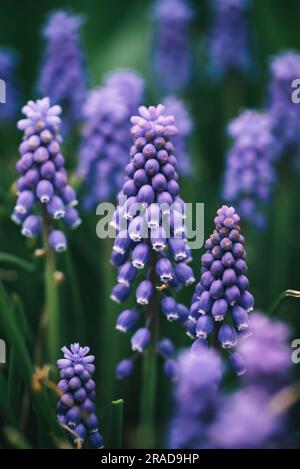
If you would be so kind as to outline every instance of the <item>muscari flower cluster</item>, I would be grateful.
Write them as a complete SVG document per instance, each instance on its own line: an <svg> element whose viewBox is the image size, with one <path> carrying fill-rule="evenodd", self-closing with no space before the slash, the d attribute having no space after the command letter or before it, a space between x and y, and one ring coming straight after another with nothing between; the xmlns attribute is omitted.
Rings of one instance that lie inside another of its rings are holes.
<svg viewBox="0 0 300 469"><path fill-rule="evenodd" d="M249 324L252 334L238 343L237 351L244 359L247 370L242 379L242 388L238 391L225 397L224 404L220 408L214 423L209 430L207 435L210 447L217 448L278 448L288 446L293 443L290 432L288 409L284 403L282 407L279 403L275 404L276 397L291 382L291 372L292 364L290 356L289 337L289 331L286 325L279 321L273 321L261 313L256 312L251 315Z"/></svg>
<svg viewBox="0 0 300 469"><path fill-rule="evenodd" d="M299 78L300 74L300 54L292 51L286 51L275 56L271 62L270 67L269 104L269 112L273 121L273 127L274 133L277 139L277 143L280 148L281 154L290 151L296 153L296 159L295 163L298 168L300 167L299 157L300 141L300 111L299 104L293 102L292 97L293 89L292 84L294 80Z"/></svg>
<svg viewBox="0 0 300 469"><path fill-rule="evenodd" d="M141 102L144 90L144 82L139 74L131 70L118 70L106 75L103 86L90 92L83 108L84 122L82 140L80 148L80 158L78 168L78 175L84 181L85 193L83 203L87 210L94 209L100 202L112 199L121 189L124 177L124 168L128 160L128 152L131 146L130 133L130 116L135 113Z"/></svg>
<svg viewBox="0 0 300 469"><path fill-rule="evenodd" d="M248 72L251 68L252 62L250 51L250 43L248 21L248 17L247 19L249 0L213 0L212 5L212 25L209 36L209 65L213 74L217 76L221 76L232 70L236 70L244 72Z"/></svg>
<svg viewBox="0 0 300 469"><path fill-rule="evenodd" d="M4 81L5 87L5 103L3 103L1 99L0 112L0 121L11 121L15 118L19 104L20 95L19 86L17 79L16 64L17 66L17 55L15 51L11 49L7 48L0 48L0 79ZM1 96L2 99L2 93Z"/></svg>
<svg viewBox="0 0 300 469"><path fill-rule="evenodd" d="M193 124L192 119L183 101L179 99L174 96L168 96L163 102L167 113L174 116L177 128L178 128L178 134L174 137L173 141L176 148L177 162L177 168L180 176L189 176L192 172L192 168L188 146L191 135L193 128Z"/></svg>
<svg viewBox="0 0 300 469"><path fill-rule="evenodd" d="M268 113L260 113L255 111L245 110L228 125L228 134L233 140L233 144L227 155L227 160L223 183L223 199L229 203L233 203L243 218L253 223L258 227L264 227L266 220L264 210L266 205L270 202L273 188L276 178L277 145L272 130L272 119Z"/></svg>
<svg viewBox="0 0 300 469"><path fill-rule="evenodd" d="M157 0L153 10L154 34L154 65L154 69L157 79L164 91L171 92L180 92L187 86L191 78L192 66L190 31L190 27L194 15L191 7L187 0Z"/></svg>
<svg viewBox="0 0 300 469"><path fill-rule="evenodd" d="M272 321L262 314L254 312L250 317L249 326L253 334L240 340L236 351L244 358L247 370L241 379L241 388L236 392L224 394L221 388L217 389L221 379L221 369L215 352L195 343L191 354L183 351L178 360L178 378L175 390L175 414L171 421L168 433L168 443L170 448L214 448L235 449L250 448L279 448L291 444L288 415L285 401L281 409L279 404L274 405L278 391L282 391L291 380L291 367L290 350L288 340L289 332L286 326L278 321Z"/></svg>
<svg viewBox="0 0 300 469"><path fill-rule="evenodd" d="M60 375L61 379L58 384L58 389L61 395L57 405L57 414L58 422L66 427L66 433L70 440L76 445L78 442L82 445L87 437L90 444L93 448L103 448L103 438L99 431L99 422L95 412L95 406L94 401L96 393L93 377L95 367L93 363L96 358L92 355L88 355L90 350L89 347L82 347L77 343L73 343L68 350L66 346L61 349L65 358L57 360L57 365L60 371Z"/></svg>
<svg viewBox="0 0 300 469"><path fill-rule="evenodd" d="M45 42L45 47L39 79L38 88L41 95L50 97L51 101L61 105L64 111L63 128L66 132L70 131L75 124L81 120L82 114L82 106L86 95L88 78L85 66L83 53L80 41L80 29L83 23L83 16L73 14L63 11L56 11L50 15L47 23L43 30L43 35Z"/></svg>
<svg viewBox="0 0 300 469"><path fill-rule="evenodd" d="M174 122L174 117L164 115L164 105L147 108L143 106L139 108L140 115L130 118L133 125L131 131L134 143L130 151L130 160L125 169L127 176L121 192L118 197L118 206L111 223L117 231L112 253L111 261L113 265L118 267L118 283L113 289L111 298L118 303L122 303L129 298L135 281L137 286L135 292L137 308L124 310L117 319L116 328L124 333L136 327L142 318L137 309L144 306L148 307L150 311L143 327L139 327L130 339L133 352L143 352L151 341L151 326L156 319L151 315L151 306L154 296L161 294L160 306L163 314L169 321L176 320L182 323L186 322L189 311L184 305L177 303L170 293L170 289L176 289L191 284L194 280L193 271L188 264L190 253L185 239L184 204L179 195L180 191L176 169L176 159L171 139L177 132ZM122 378L128 376L132 370L134 362L130 359L124 359L117 367L117 377ZM167 359L171 358L173 353L171 349L162 347L158 352ZM177 374L172 361L165 368L168 375L173 378Z"/></svg>
<svg viewBox="0 0 300 469"><path fill-rule="evenodd" d="M169 426L167 443L169 448L186 449L193 449L206 447L204 443L208 426L212 423L220 403L220 397L218 392L218 388L222 375L220 358L216 351L200 345L201 353L196 353L189 351L182 352L177 360L178 364L178 373L174 399L176 403L174 415Z"/></svg>
<svg viewBox="0 0 300 469"><path fill-rule="evenodd" d="M206 252L201 256L201 279L197 285L193 296L187 328L187 332L190 337L201 342L216 332L218 341L224 349L230 349L235 346L239 335L248 328L248 313L253 309L254 301L252 294L248 291L249 283L246 275L247 269L244 239L240 232L239 222L240 218L233 207L224 206L218 210L215 220L215 230L205 243ZM234 369L239 373L244 365L242 357L235 352L230 358Z"/></svg>
<svg viewBox="0 0 300 469"><path fill-rule="evenodd" d="M57 105L52 106L48 97L35 101L30 101L21 109L26 118L18 121L18 128L24 131L24 137L19 149L21 156L15 167L20 174L16 187L18 196L12 217L13 221L22 226L22 234L30 238L35 238L41 234L43 224L47 227L49 244L55 251L60 252L65 250L67 246L65 235L61 230L55 229L55 222L61 219L72 228L76 228L81 222L77 211L74 207L77 203L75 190L67 183L67 175L64 165L64 158L61 152L62 138L60 134L61 115L61 108Z"/></svg>

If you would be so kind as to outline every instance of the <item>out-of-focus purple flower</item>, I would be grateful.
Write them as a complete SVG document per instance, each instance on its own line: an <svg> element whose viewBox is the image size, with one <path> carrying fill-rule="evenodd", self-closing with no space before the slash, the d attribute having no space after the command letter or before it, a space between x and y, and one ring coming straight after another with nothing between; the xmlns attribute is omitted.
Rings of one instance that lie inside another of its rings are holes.
<svg viewBox="0 0 300 469"><path fill-rule="evenodd" d="M178 129L178 134L174 138L174 145L176 149L177 161L177 165L178 171L181 176L188 176L192 174L192 169L191 158L189 152L189 141L193 128L193 124L192 119L183 101L173 96L169 96L162 102L165 106L167 113L174 116L175 118L176 125Z"/></svg>
<svg viewBox="0 0 300 469"><path fill-rule="evenodd" d="M93 379L95 368L93 363L96 358L92 355L88 355L90 350L89 347L82 347L77 343L73 343L68 350L66 346L61 349L65 358L57 360L57 365L60 371L61 380L58 384L58 389L61 395L57 405L57 416L59 423L64 425L70 429L72 433L66 430L66 434L75 445L79 441L82 445L87 437L91 446L95 448L102 448L104 445L102 436L99 432L99 422L95 412L95 407L94 400L96 395L95 390L95 383ZM77 438L73 435L77 433Z"/></svg>
<svg viewBox="0 0 300 469"><path fill-rule="evenodd" d="M260 387L247 387L227 397L215 421L209 429L207 437L208 441L207 446L212 448L235 449L245 449L265 448L279 447L275 443L284 432L283 418L275 413L270 404L270 396Z"/></svg>
<svg viewBox="0 0 300 469"><path fill-rule="evenodd" d="M20 175L16 185L18 196L12 218L18 224L22 225L22 234L28 237L36 237L41 234L42 218L47 225L50 232L48 237L49 245L58 252L64 251L67 246L65 235L62 231L54 229L56 220L65 218L66 224L75 229L80 223L79 214L74 207L77 203L75 191L68 184L66 171L64 167L64 158L61 153L62 138L60 132L61 118L60 120L61 107L57 105L51 106L49 98L44 98L35 102L30 100L21 110L26 117L18 122L18 128L24 131L24 136L19 149L21 155L16 167Z"/></svg>
<svg viewBox="0 0 300 469"><path fill-rule="evenodd" d="M127 176L118 197L118 207L113 218L113 225L116 229L117 235L115 239L111 261L119 270L118 283L113 289L111 297L114 301L120 303L128 299L133 289L133 283L136 282L135 291L136 303L149 310L146 325L133 334L131 341L133 351L143 352L151 341L150 332L153 322L158 320L151 311L155 296L159 296L157 304L161 306L161 312L170 320L177 320L182 324L186 323L188 314L184 305L179 305L171 295L171 288L176 289L188 285L194 281L193 271L187 263L190 257L185 237L184 218L185 220L184 204L179 195L180 190L176 168L176 160L172 139L177 133L173 116L164 115L164 106L139 107L139 114L130 118L133 125L131 131L134 142L130 150L130 160L125 169ZM176 364L172 361L165 365L167 375L174 379L176 374ZM121 321L119 316L117 324L124 330L128 328L128 317L132 316L126 312ZM164 358L173 360L174 356L166 355L158 349Z"/></svg>
<svg viewBox="0 0 300 469"><path fill-rule="evenodd" d="M253 297L248 290L249 284L247 277L246 251L244 245L244 238L241 234L239 224L240 218L233 207L228 207L224 205L218 210L215 220L215 230L205 243L206 252L201 256L201 278L196 287L189 316L191 324L195 325L194 329L188 326L188 335L195 338L205 339L211 335L215 329L214 321L221 323L218 333L218 340L223 348L231 348L235 346L238 338L238 334L248 328L248 313L253 309L254 301ZM228 321L232 322L231 326Z"/></svg>
<svg viewBox="0 0 300 469"><path fill-rule="evenodd" d="M274 392L281 388L289 382L290 378L292 364L291 357L291 351L288 342L290 332L288 327L283 323L277 320L272 320L260 313L256 312L251 314L249 324L252 335L239 342L237 350L244 358L247 370L244 376L246 383L250 385L263 385L264 388Z"/></svg>
<svg viewBox="0 0 300 469"><path fill-rule="evenodd" d="M269 114L246 110L241 113L239 117L231 121L228 127L228 134L234 140L231 148L227 154L227 161L223 184L223 196L224 200L233 203L243 218L260 228L264 226L266 222L264 211L265 206L270 202L273 188L276 177L277 143L272 132L272 119Z"/></svg>
<svg viewBox="0 0 300 469"><path fill-rule="evenodd" d="M164 91L168 92L180 92L187 86L191 79L192 69L192 56L190 31L194 13L188 1L186 0L156 0L153 10L153 23L154 27L153 36L153 41L154 55L153 62L156 79Z"/></svg>
<svg viewBox="0 0 300 469"><path fill-rule="evenodd" d="M130 132L130 116L137 111L138 106L141 102L144 90L144 82L141 76L135 71L126 69L113 71L107 75L103 85L89 93L83 108L83 113L85 121L80 149L80 156L78 172L84 182L85 188L84 206L88 210L94 209L100 202L109 200L116 196L117 192L121 189L124 176L124 168L128 161L128 153L131 145Z"/></svg>
<svg viewBox="0 0 300 469"><path fill-rule="evenodd" d="M20 94L19 85L17 77L17 72L16 68L18 59L17 54L13 49L1 47L0 50L0 79L3 80L3 85L1 89L0 112L0 122L11 121L15 118L19 104L20 98Z"/></svg>
<svg viewBox="0 0 300 469"><path fill-rule="evenodd" d="M195 448L201 448L205 446L203 438L207 429L215 415L221 402L218 396L218 387L221 377L221 365L219 356L213 349L209 350L202 346L201 353L194 354L190 351L186 351L181 354L178 361L177 384L175 390L175 413L169 426L168 437L168 447L182 449Z"/></svg>
<svg viewBox="0 0 300 469"><path fill-rule="evenodd" d="M300 143L300 105L292 101L292 96L294 89L292 85L294 80L300 78L300 54L293 51L284 51L273 58L270 65L269 105L269 111L272 118L274 133L277 139L277 144L282 154L291 151L296 159L295 164L300 167L299 157Z"/></svg>
<svg viewBox="0 0 300 469"><path fill-rule="evenodd" d="M252 59L250 51L250 43L248 17L249 0L213 0L212 5L212 23L209 35L208 49L209 51L209 66L213 74L218 77L223 75L232 70L236 70L248 73L252 67Z"/></svg>
<svg viewBox="0 0 300 469"><path fill-rule="evenodd" d="M45 46L38 84L38 88L40 93L63 107L63 129L67 132L71 130L73 126L81 120L82 114L82 106L86 95L88 78L85 61L80 39L80 30L84 21L83 16L74 14L63 10L59 10L52 13L49 17L46 25L43 30L43 37L45 41Z"/></svg>

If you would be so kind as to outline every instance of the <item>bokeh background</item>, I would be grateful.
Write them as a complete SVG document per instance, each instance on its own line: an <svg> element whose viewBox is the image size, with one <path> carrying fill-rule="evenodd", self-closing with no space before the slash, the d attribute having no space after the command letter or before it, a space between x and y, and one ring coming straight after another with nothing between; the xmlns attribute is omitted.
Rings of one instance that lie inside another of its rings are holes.
<svg viewBox="0 0 300 469"><path fill-rule="evenodd" d="M215 83L205 72L204 46L206 34L210 23L209 1L193 1L196 16L193 26L194 56L194 78L184 96L189 107L194 123L191 152L194 171L191 176L182 180L182 198L188 202L203 202L205 206L205 237L212 231L214 214L221 203L221 184L225 163L225 153L230 144L226 134L227 122L243 108L263 109L267 101L268 67L271 56L285 49L300 50L299 22L300 18L300 1L254 0L250 13L250 21L253 37L254 70L248 76L230 77ZM86 15L86 23L83 29L83 39L92 86L100 85L104 73L114 68L131 67L142 73L147 83L146 104L158 104L161 96L151 72L152 48L150 11L152 2L144 0L76 1L15 1L1 0L0 44L14 47L20 54L19 75L24 101L37 96L35 85L42 52L41 28L49 11L59 8L68 8ZM140 366L136 367L133 379L124 383L115 381L114 367L118 360L128 353L128 340L114 331L114 322L119 309L108 298L116 275L109 261L111 241L97 239L95 232L97 216L83 216L83 225L69 237L69 251L59 257L59 267L65 274L65 281L60 287L61 311L64 343L75 341L74 316L76 309L84 320L84 339L96 356L97 406L105 436L109 424L110 400L121 397L125 399L125 440L127 446L134 446L139 410L137 398L140 386ZM279 177L271 205L268 209L268 226L260 231L249 223L241 224L247 241L249 278L257 309L268 312L280 293L288 288L298 290L300 285L300 248L299 175L290 167ZM32 358L36 352L41 365L44 357L37 350L37 341L41 339L41 313L43 306L43 289L42 262L38 259L32 260L33 245L21 236L20 231L9 219L15 199L12 186L16 176L15 170L21 133L12 125L1 124L0 129L0 251L14 254L36 264L33 274L0 262L0 277L10 295L21 298L31 333L28 339L28 345ZM157 432L162 446L165 426L172 410L170 404L170 384L160 370L157 412L158 420ZM289 298L277 311L278 317L293 326L293 337L300 337L300 301ZM20 408L25 405L28 410L21 427L33 446L42 444L30 411L31 403L15 402ZM69 171L77 157L78 140L74 139L65 143L64 151ZM181 348L190 343L182 330L176 326L165 324L169 329L168 333ZM193 268L199 277L201 252L193 251ZM184 290L179 299L189 306L193 287ZM15 446L3 436L3 446ZM300 364L294 371L300 378ZM294 416L297 425L297 412Z"/></svg>

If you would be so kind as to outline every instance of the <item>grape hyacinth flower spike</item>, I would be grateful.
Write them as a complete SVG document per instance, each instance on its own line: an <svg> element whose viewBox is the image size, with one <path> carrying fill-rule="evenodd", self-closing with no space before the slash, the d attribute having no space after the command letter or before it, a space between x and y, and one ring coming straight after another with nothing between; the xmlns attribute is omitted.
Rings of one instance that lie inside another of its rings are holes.
<svg viewBox="0 0 300 469"><path fill-rule="evenodd" d="M88 76L86 71L84 55L80 41L80 30L84 21L83 16L70 13L70 12L59 10L54 12L50 15L42 33L45 41L45 47L39 79L38 86L39 91L42 95L47 96L54 102L62 106L64 111L63 130L68 132L81 120L82 114L82 107L87 91Z"/></svg>
<svg viewBox="0 0 300 469"><path fill-rule="evenodd" d="M247 110L242 112L239 116L231 121L228 127L228 133L233 140L233 144L227 155L226 167L223 184L223 197L226 202L233 203L243 218L261 228L266 224L265 208L271 200L273 187L276 180L276 165L278 157L277 147L277 143L272 131L272 121L270 114Z"/></svg>
<svg viewBox="0 0 300 469"><path fill-rule="evenodd" d="M233 207L224 206L218 210L215 220L215 230L205 243L206 252L201 256L201 278L196 287L190 312L188 327L188 335L198 341L206 340L211 336L215 336L220 345L225 349L231 349L237 344L238 336L248 328L248 313L253 310L254 300L252 294L248 291L249 283L247 275L246 253L244 243L244 238L240 232L239 222L240 218Z"/></svg>
<svg viewBox="0 0 300 469"><path fill-rule="evenodd" d="M293 101L293 90L298 98L298 91L292 87L294 80L298 79L300 75L300 54L293 51L284 51L273 58L270 65L269 104L269 110L272 120L274 133L281 155L290 152L295 159L294 163L299 170L300 166L299 152L300 146L300 111L299 104Z"/></svg>
<svg viewBox="0 0 300 469"><path fill-rule="evenodd" d="M51 106L49 98L43 98L35 102L30 100L22 109L25 118L18 121L18 128L24 131L24 136L19 149L21 157L17 163L16 168L20 175L16 185L18 197L12 216L13 221L20 225L22 234L30 238L35 238L41 235L43 226L48 236L48 245L57 252L63 252L67 247L67 242L64 233L55 226L58 220L63 219L66 225L75 229L81 222L78 212L74 207L77 203L76 195L73 189L67 182L67 175L64 165L64 158L61 152L62 138L60 132L61 118L60 120L61 107L57 105Z"/></svg>
<svg viewBox="0 0 300 469"><path fill-rule="evenodd" d="M212 73L217 77L223 76L232 70L239 71L246 73L252 68L252 60L250 48L250 38L248 21L248 17L249 0L212 0L212 25L209 34L208 44L209 56L209 67Z"/></svg>
<svg viewBox="0 0 300 469"><path fill-rule="evenodd" d="M0 79L3 80L1 91L0 110L0 122L4 122L8 121L11 122L15 118L19 104L20 95L19 84L17 78L17 72L16 67L18 59L17 53L12 49L8 48L0 47Z"/></svg>
<svg viewBox="0 0 300 469"><path fill-rule="evenodd" d="M174 145L176 149L178 173L182 176L191 176L192 172L192 167L191 156L189 153L189 140L191 136L193 128L193 122L187 107L183 101L173 96L168 96L163 102L167 113L174 116L177 128L178 128L178 134L173 138Z"/></svg>
<svg viewBox="0 0 300 469"><path fill-rule="evenodd" d="M66 346L61 349L65 357L56 361L60 372L61 379L58 384L58 389L60 393L60 398L57 405L57 415L58 421L66 430L67 435L74 445L78 447L82 447L86 438L88 439L90 445L94 448L103 448L104 445L102 436L99 431L99 422L95 412L95 406L94 402L96 394L95 389L95 383L93 379L93 375L95 371L95 367L93 363L96 358L92 355L88 355L90 350L89 347L82 347L77 343L73 343L68 350Z"/></svg>
<svg viewBox="0 0 300 469"><path fill-rule="evenodd" d="M162 314L170 321L177 321L182 324L187 323L188 309L183 304L178 304L172 295L172 290L189 285L194 282L193 272L188 263L190 255L185 236L185 221L184 204L179 195L180 191L176 166L175 150L171 140L177 133L173 116L164 115L164 105L147 108L143 106L139 108L139 114L130 118L133 125L131 131L134 143L130 151L130 160L125 169L127 176L117 200L119 204L112 222L117 231L111 258L112 264L118 268L118 283L112 290L111 298L119 304L127 301L135 288L135 308L123 311L117 319L116 328L122 332L135 331L131 338L132 351L140 354L155 340L153 331L158 321L156 307L160 307ZM121 362L116 369L118 377L128 376L133 370L127 359ZM176 370L172 360L165 367L167 375L175 379ZM167 359L172 359L172 354L162 354ZM143 308L148 312L145 318L142 313Z"/></svg>
<svg viewBox="0 0 300 469"><path fill-rule="evenodd" d="M124 176L124 168L128 161L128 151L131 145L130 132L130 116L137 111L138 107L141 103L144 90L144 81L138 73L132 70L120 69L109 73L106 77L103 85L89 93L83 107L84 123L81 142L78 169L78 176L83 180L84 188L84 198L83 203L86 210L94 210L100 202L112 200L121 189Z"/></svg>
<svg viewBox="0 0 300 469"><path fill-rule="evenodd" d="M190 35L190 28L194 14L192 8L187 0L157 0L153 9L154 38L153 43L154 52L153 65L155 74L158 82L163 90L169 93L175 93L183 91L190 81L192 73L192 47Z"/></svg>

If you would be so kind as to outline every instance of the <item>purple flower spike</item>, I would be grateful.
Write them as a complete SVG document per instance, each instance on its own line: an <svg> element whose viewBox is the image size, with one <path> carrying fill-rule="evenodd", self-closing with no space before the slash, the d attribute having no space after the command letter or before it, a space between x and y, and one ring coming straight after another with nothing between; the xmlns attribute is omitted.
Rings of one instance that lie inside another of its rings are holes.
<svg viewBox="0 0 300 469"><path fill-rule="evenodd" d="M191 136L193 128L193 123L188 111L183 101L180 100L173 96L169 96L171 97L166 98L163 103L166 107L166 111L175 117L176 125L178 129L178 135L174 137L173 141L176 148L177 162L178 171L181 176L190 176L192 173L192 168L191 159L188 148L190 136ZM166 176L166 173L169 174L169 168L167 168L164 173Z"/></svg>
<svg viewBox="0 0 300 469"><path fill-rule="evenodd" d="M93 379L95 368L93 364L95 357L88 354L90 350L89 347L82 347L77 343L73 343L68 350L66 346L61 349L65 358L57 360L57 365L59 369L61 380L58 384L58 390L62 393L57 406L58 412L57 417L59 422L67 426L73 433L66 431L66 434L75 446L79 439L82 445L87 437L91 447L100 448L104 446L102 437L98 430L99 425L97 417L95 413L95 407L93 402L95 398L95 383ZM77 437L73 434L77 434Z"/></svg>
<svg viewBox="0 0 300 469"><path fill-rule="evenodd" d="M56 11L49 16L48 21L43 30L43 37L45 41L45 47L38 85L40 93L49 97L52 101L62 105L64 108L64 115L63 126L65 131L70 131L73 127L82 118L82 105L86 95L87 85L87 75L84 56L80 42L80 30L84 21L84 17L61 10L62 11Z"/></svg>
<svg viewBox="0 0 300 469"><path fill-rule="evenodd" d="M65 235L60 231L55 229L55 223L57 219L65 218L64 222L72 228L76 228L81 222L78 212L73 207L76 203L76 193L67 183L67 176L64 166L64 159L60 151L60 146L63 141L59 131L61 122L60 116L61 108L57 105L51 106L49 98L44 98L35 102L30 100L21 110L26 117L18 122L18 128L24 131L24 136L19 149L21 156L16 167L20 175L17 184L18 197L12 217L13 221L22 226L21 231L23 235L35 238L41 234L42 223L47 223L49 231L48 245L58 252L64 251L67 246Z"/></svg>
<svg viewBox="0 0 300 469"><path fill-rule="evenodd" d="M208 44L210 67L212 73L218 78L233 70L241 71L247 74L253 67L252 59L250 51L250 38L248 20L248 0L212 0L212 24L209 36Z"/></svg>
<svg viewBox="0 0 300 469"><path fill-rule="evenodd" d="M172 289L177 290L192 283L194 279L192 268L186 264L192 259L186 239L185 214L185 205L180 197L177 170L176 149L171 141L177 133L173 115L164 115L164 105L148 107L140 106L138 114L131 117L133 144L130 150L130 159L125 169L126 176L122 190L117 197L118 206L113 217L111 225L116 231L116 235L111 258L111 263L118 268L118 283L113 289L111 298L120 303L127 300L134 288L138 314L142 316L142 309L147 309L147 317L145 321L145 327L138 329L137 336L133 334L132 345L133 350L142 350L146 347L138 341L142 338L147 342L156 336L150 332L153 324L154 315L161 311L162 315L170 321L176 320L182 325L188 323L189 309L181 304L177 304L172 295ZM131 328L131 314L127 310L117 319L117 328L124 332ZM154 343L150 350L155 350L167 359L158 349ZM175 369L172 361L169 368Z"/></svg>
<svg viewBox="0 0 300 469"><path fill-rule="evenodd" d="M300 112L298 103L293 101L293 92L296 92L296 99L300 95L293 84L294 80L299 79L300 73L300 54L295 51L288 50L280 53L273 58L270 64L269 104L269 113L271 117L273 126L273 131L276 139L276 143L280 156L287 154L291 154L294 159L293 163L299 171L300 168L299 150L300 146Z"/></svg>
<svg viewBox="0 0 300 469"><path fill-rule="evenodd" d="M270 114L246 110L241 113L237 118L232 120L228 127L228 133L233 140L233 144L227 155L226 169L223 184L223 198L230 203L234 203L240 213L246 220L260 228L266 224L265 208L271 201L273 187L276 181L276 162L278 158L278 143L274 137L272 132L273 120Z"/></svg>
<svg viewBox="0 0 300 469"><path fill-rule="evenodd" d="M4 104L1 100L0 113L0 122L10 122L14 120L16 115L19 104L20 96L20 92L19 85L17 77L17 69L18 55L13 49L0 47L0 78L4 81L5 85L5 100Z"/></svg>
<svg viewBox="0 0 300 469"><path fill-rule="evenodd" d="M114 198L121 188L123 180L123 172L128 160L128 150L130 146L130 115L136 112L141 102L144 91L144 80L136 71L126 69L113 71L108 74L103 85L90 92L83 107L84 124L80 149L80 156L78 168L78 173L83 179L85 188L84 205L87 210L92 210L101 202ZM127 188L126 192L128 196L136 194L139 186L132 182ZM141 173L135 177L140 185L145 180L145 175Z"/></svg>
<svg viewBox="0 0 300 469"><path fill-rule="evenodd" d="M201 258L202 271L200 281L196 287L192 302L187 328L189 336L205 339L211 335L217 325L213 323L222 323L218 335L218 339L222 347L229 348L236 345L239 334L248 329L248 312L253 309L254 301L253 297L248 290L250 284L245 274L247 270L246 260L246 251L244 245L244 238L241 234L239 224L240 218L233 207L224 206L218 210L215 219L215 229L205 243L206 252ZM195 331L193 334L191 322L195 324ZM233 360L234 369L238 365ZM233 326L228 324L231 319Z"/></svg>
<svg viewBox="0 0 300 469"><path fill-rule="evenodd" d="M189 84L191 77L192 66L190 28L194 15L191 7L187 0L157 0L153 10L154 36L154 71L161 86L166 92L176 92L181 91Z"/></svg>
<svg viewBox="0 0 300 469"><path fill-rule="evenodd" d="M189 351L185 351L179 356L177 368L177 380L174 398L175 404L174 406L175 412L169 426L168 437L168 447L180 449L193 449L203 447L205 432L212 418L219 407L220 403L217 387L221 378L221 366L218 354L213 350L208 350L205 345L199 344L199 351L192 353Z"/></svg>

